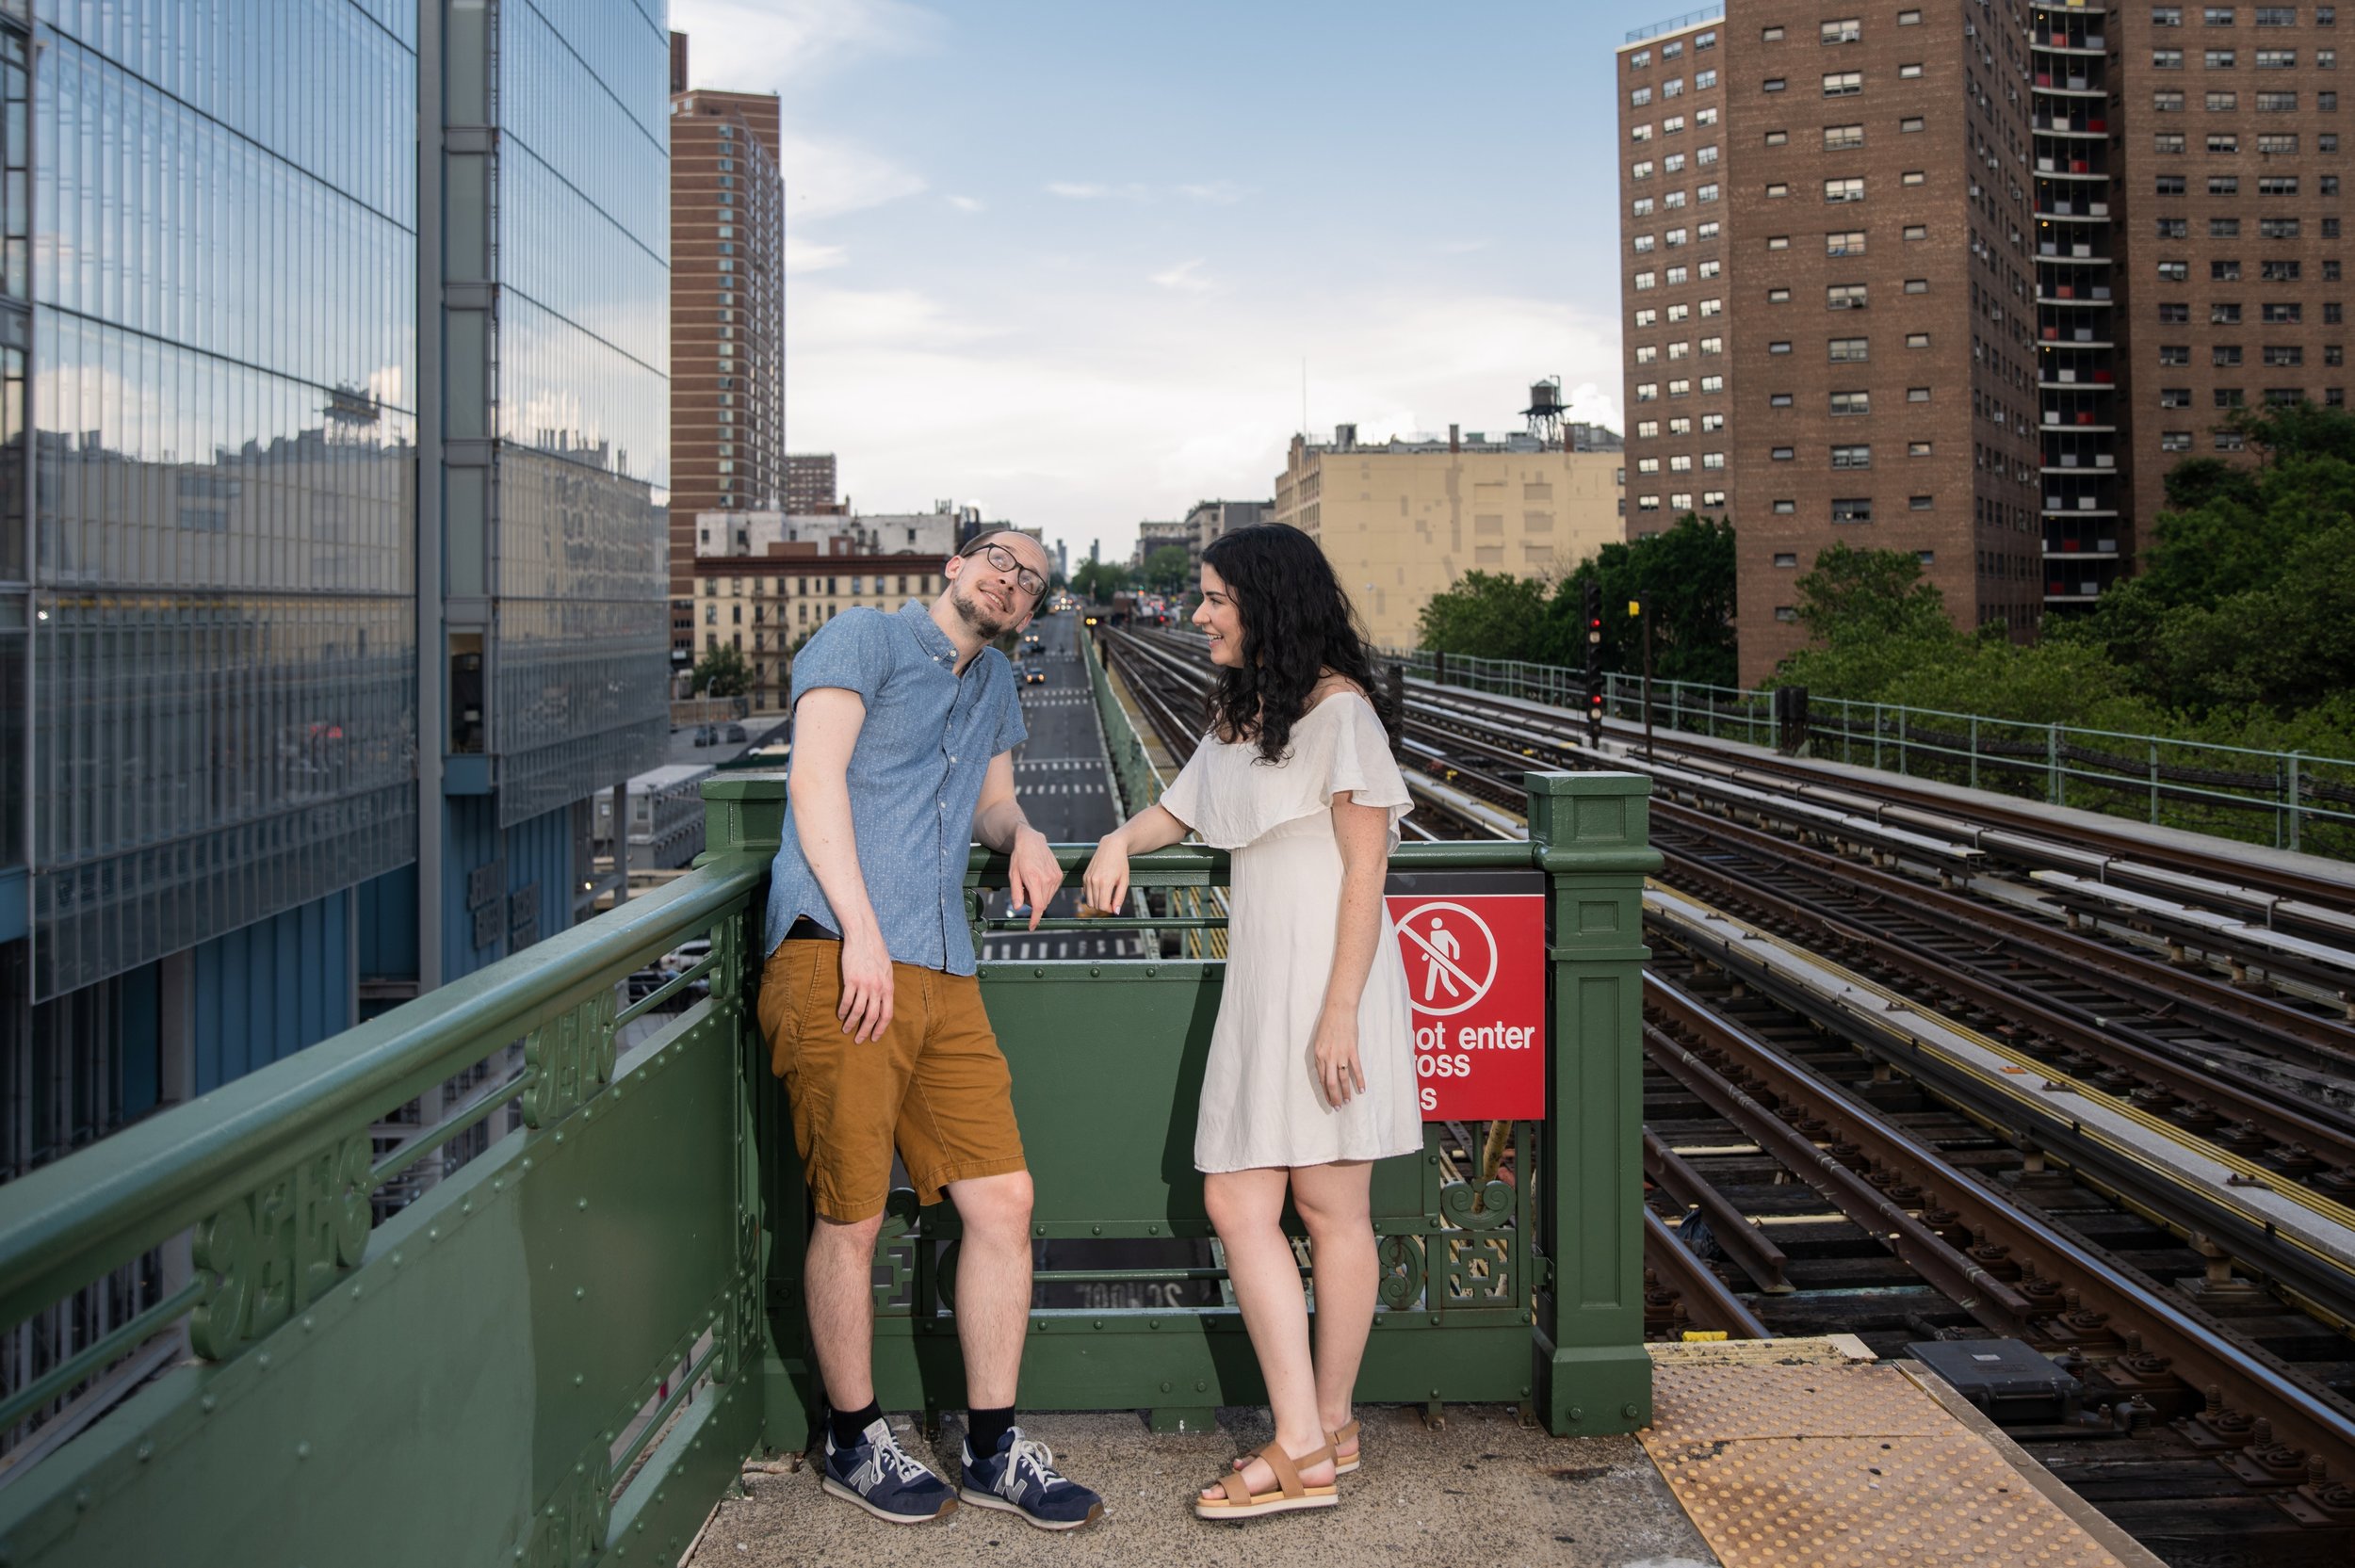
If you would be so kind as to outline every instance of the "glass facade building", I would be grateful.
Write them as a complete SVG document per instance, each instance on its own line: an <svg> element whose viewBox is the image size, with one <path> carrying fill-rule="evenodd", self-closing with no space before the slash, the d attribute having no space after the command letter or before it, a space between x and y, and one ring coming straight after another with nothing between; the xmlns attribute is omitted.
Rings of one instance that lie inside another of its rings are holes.
<svg viewBox="0 0 2355 1568"><path fill-rule="evenodd" d="M32 992L45 1001L344 887L414 856L414 599L415 179L411 133L417 72L413 8L391 0L284 0L262 29L242 6L85 4L38 7L30 114L11 104L8 132L31 131L30 586L33 602L27 743Z"/></svg>
<svg viewBox="0 0 2355 1568"><path fill-rule="evenodd" d="M0 0L0 1178L333 1033L368 1010L481 966L571 924L585 865L587 800L654 763L667 736L668 13L659 0Z"/></svg>

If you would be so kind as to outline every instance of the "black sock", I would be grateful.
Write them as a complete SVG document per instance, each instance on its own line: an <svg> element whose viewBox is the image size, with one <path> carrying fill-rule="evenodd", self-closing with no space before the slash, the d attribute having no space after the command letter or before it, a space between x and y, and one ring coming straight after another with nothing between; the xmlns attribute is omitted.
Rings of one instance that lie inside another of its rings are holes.
<svg viewBox="0 0 2355 1568"><path fill-rule="evenodd" d="M968 1441L975 1457L980 1458L995 1455L999 1449L1003 1436L1015 1425L1013 1406L993 1409L973 1408L968 1411Z"/></svg>
<svg viewBox="0 0 2355 1568"><path fill-rule="evenodd" d="M871 1399L862 1409L848 1412L830 1406L829 1422L836 1449L847 1448L864 1441L865 1429L883 1415L878 1403Z"/></svg>

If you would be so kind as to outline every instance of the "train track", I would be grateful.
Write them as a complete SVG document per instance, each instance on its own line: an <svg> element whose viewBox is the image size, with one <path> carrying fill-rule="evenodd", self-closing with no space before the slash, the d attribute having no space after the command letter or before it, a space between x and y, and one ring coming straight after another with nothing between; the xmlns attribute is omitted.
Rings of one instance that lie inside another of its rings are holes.
<svg viewBox="0 0 2355 1568"><path fill-rule="evenodd" d="M1912 844L1933 814L1841 832L1811 817L1797 831L1755 806L1756 826L1655 796L1654 837L1668 865L1647 917L1656 961L1646 1005L1648 1330L1859 1334L1887 1355L1916 1340L1989 1335L2025 1340L2081 1380L2082 1400L2011 1433L2165 1557L2207 1561L2224 1548L2280 1562L2343 1560L2355 1540L2355 1246L2337 1254L2355 1175L2355 1038L2312 988L2251 987L2154 956L2150 942L1979 892L1991 862L2017 871L2029 850L1946 859ZM1469 802L1456 831L1508 833L1522 770L1597 765L1567 720L1419 685L1409 691L1400 752L1426 806ZM1111 654L1168 745L1190 752L1206 673L1182 641L1119 635ZM2146 1167L2198 1156L2213 1180L2161 1181ZM2144 1141L2099 1146L2084 1125L2114 1118ZM2218 868L2182 853L2158 869L2181 882ZM2055 1117L2006 1075L2073 1108ZM2101 852L2059 842L2049 861ZM2274 1218L2240 1206L2261 1191Z"/></svg>

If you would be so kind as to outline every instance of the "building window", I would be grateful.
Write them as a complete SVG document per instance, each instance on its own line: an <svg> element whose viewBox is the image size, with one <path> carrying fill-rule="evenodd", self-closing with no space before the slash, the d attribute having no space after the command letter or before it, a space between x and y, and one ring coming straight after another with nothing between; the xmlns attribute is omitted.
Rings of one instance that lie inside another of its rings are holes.
<svg viewBox="0 0 2355 1568"><path fill-rule="evenodd" d="M1826 46L1857 42L1860 40L1861 21L1857 18L1823 21L1819 25L1820 42Z"/></svg>
<svg viewBox="0 0 2355 1568"><path fill-rule="evenodd" d="M1864 126L1859 124L1827 125L1823 128L1823 149L1830 151L1847 150L1861 147L1864 142Z"/></svg>
<svg viewBox="0 0 2355 1568"><path fill-rule="evenodd" d="M1867 305L1867 285L1862 283L1827 285L1826 296L1827 308L1833 310L1864 309Z"/></svg>
<svg viewBox="0 0 2355 1568"><path fill-rule="evenodd" d="M1901 133L1909 134L1922 132L1925 128L1925 118L1921 116L1908 116L1900 118L1899 128Z"/></svg>
<svg viewBox="0 0 2355 1568"><path fill-rule="evenodd" d="M1908 457L1925 457L1931 456L1933 452L1933 444L1928 441L1913 441L1908 443Z"/></svg>
<svg viewBox="0 0 2355 1568"><path fill-rule="evenodd" d="M2156 264L2157 276L2163 281L2186 282L2188 278L2188 263L2181 260L2163 260Z"/></svg>
<svg viewBox="0 0 2355 1568"><path fill-rule="evenodd" d="M1786 87L1786 79L1779 77L1766 78L1762 85L1762 90L1766 93L1778 93L1784 91Z"/></svg>
<svg viewBox="0 0 2355 1568"><path fill-rule="evenodd" d="M1866 231L1841 231L1827 234L1825 250L1827 256L1860 255L1866 253Z"/></svg>
<svg viewBox="0 0 2355 1568"><path fill-rule="evenodd" d="M1869 497L1833 498L1830 507L1830 520L1835 524L1864 524L1872 522L1872 502Z"/></svg>
<svg viewBox="0 0 2355 1568"><path fill-rule="evenodd" d="M1823 184L1824 200L1827 202L1843 202L1862 201L1865 195L1865 185L1862 176L1827 179Z"/></svg>
<svg viewBox="0 0 2355 1568"><path fill-rule="evenodd" d="M2243 364L2243 348L2236 345L2214 345L2211 351L2211 365L2217 367L2237 367Z"/></svg>
<svg viewBox="0 0 2355 1568"><path fill-rule="evenodd" d="M1830 466L1836 470L1867 468L1871 466L1871 449L1869 445L1834 445L1830 449Z"/></svg>
<svg viewBox="0 0 2355 1568"><path fill-rule="evenodd" d="M2182 409L2191 407L2191 390L2187 387L2161 387L2159 395L2159 406L2163 409Z"/></svg>
<svg viewBox="0 0 2355 1568"><path fill-rule="evenodd" d="M2211 281L2239 281L2241 277L2240 262L2232 259L2211 261Z"/></svg>
<svg viewBox="0 0 2355 1568"><path fill-rule="evenodd" d="M2187 366L2190 362L2190 349L2188 345L2161 345L2158 349L2158 362L2161 366Z"/></svg>
<svg viewBox="0 0 2355 1568"><path fill-rule="evenodd" d="M1790 461L1795 458L1795 448L1788 446L1777 446L1770 449L1770 457L1773 461Z"/></svg>
<svg viewBox="0 0 2355 1568"><path fill-rule="evenodd" d="M1829 394L1829 414L1836 417L1865 415L1870 413L1870 393L1866 390L1834 391Z"/></svg>
<svg viewBox="0 0 2355 1568"><path fill-rule="evenodd" d="M1769 237L1766 243L1766 249L1770 251L1783 251L1789 249L1790 243L1790 235L1774 235Z"/></svg>
<svg viewBox="0 0 2355 1568"><path fill-rule="evenodd" d="M1917 511L1925 511L1934 509L1934 497L1930 494L1913 494L1908 497L1909 509Z"/></svg>
<svg viewBox="0 0 2355 1568"><path fill-rule="evenodd" d="M2162 452L2189 452L2192 443L2191 432L2187 430L2168 430L2161 432L2159 446Z"/></svg>
<svg viewBox="0 0 2355 1568"><path fill-rule="evenodd" d="M1792 344L1787 340L1770 342L1769 348L1770 354L1786 355L1792 352Z"/></svg>
<svg viewBox="0 0 2355 1568"><path fill-rule="evenodd" d="M1906 347L1910 349L1917 348L1927 348L1930 345L1930 335L1926 332L1914 332L1907 334Z"/></svg>
<svg viewBox="0 0 2355 1568"><path fill-rule="evenodd" d="M1785 408L1792 407L1794 402L1794 395L1788 392L1770 393L1769 403L1772 408Z"/></svg>
<svg viewBox="0 0 2355 1568"><path fill-rule="evenodd" d="M2162 48L2152 50L2152 66L2157 70L2180 70L2183 65L2184 55L2182 49L2170 48Z"/></svg>
<svg viewBox="0 0 2355 1568"><path fill-rule="evenodd" d="M2155 220L2155 236L2164 239L2178 239L2187 237L2188 230L2187 219L2181 218L2160 218ZM1637 236L1636 247L1639 251L1649 249L1649 236Z"/></svg>
<svg viewBox="0 0 2355 1568"><path fill-rule="evenodd" d="M1863 84L1863 73L1860 71L1826 73L1822 80L1823 96L1829 98L1860 94Z"/></svg>
<svg viewBox="0 0 2355 1568"><path fill-rule="evenodd" d="M1775 183L1765 186L1764 194L1767 199L1781 199L1787 197L1789 193L1788 185L1783 183Z"/></svg>
<svg viewBox="0 0 2355 1568"><path fill-rule="evenodd" d="M1900 79L1918 79L1924 75L1924 67L1920 62L1900 64L1898 73Z"/></svg>
<svg viewBox="0 0 2355 1568"><path fill-rule="evenodd" d="M1907 241L1921 241L1926 239L1926 225L1914 224L1905 226L1902 233L1903 239Z"/></svg>
<svg viewBox="0 0 2355 1568"><path fill-rule="evenodd" d="M1925 172L1922 170L1908 170L1901 174L1901 185L1908 186L1917 186L1925 184Z"/></svg>
<svg viewBox="0 0 2355 1568"><path fill-rule="evenodd" d="M1931 388L1925 386L1908 388L1907 400L1913 403L1928 403L1931 399Z"/></svg>
<svg viewBox="0 0 2355 1568"><path fill-rule="evenodd" d="M1831 338L1827 344L1827 361L1834 364L1863 363L1869 359L1869 339L1864 337Z"/></svg>

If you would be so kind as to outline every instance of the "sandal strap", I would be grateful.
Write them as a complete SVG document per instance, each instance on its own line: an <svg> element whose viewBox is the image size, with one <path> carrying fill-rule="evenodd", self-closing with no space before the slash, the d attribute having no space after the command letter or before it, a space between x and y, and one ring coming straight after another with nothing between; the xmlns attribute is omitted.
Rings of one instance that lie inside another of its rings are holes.
<svg viewBox="0 0 2355 1568"><path fill-rule="evenodd" d="M1328 1434L1330 1447L1337 1450L1341 1444L1355 1439L1360 1431L1360 1422L1354 1418L1338 1430Z"/></svg>
<svg viewBox="0 0 2355 1568"><path fill-rule="evenodd" d="M1258 1457L1266 1463L1275 1477L1283 1495L1288 1498L1297 1499L1307 1495L1293 1460L1276 1444L1271 1443Z"/></svg>
<svg viewBox="0 0 2355 1568"><path fill-rule="evenodd" d="M1226 1506L1246 1506L1252 1499L1252 1494L1241 1471L1223 1479L1218 1483L1225 1495Z"/></svg>

